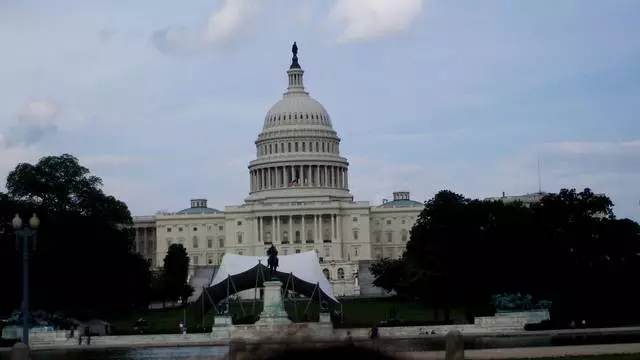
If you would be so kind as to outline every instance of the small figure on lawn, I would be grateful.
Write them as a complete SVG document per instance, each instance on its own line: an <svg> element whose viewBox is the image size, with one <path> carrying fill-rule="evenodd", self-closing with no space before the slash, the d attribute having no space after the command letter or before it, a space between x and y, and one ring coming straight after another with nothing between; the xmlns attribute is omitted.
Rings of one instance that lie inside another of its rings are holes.
<svg viewBox="0 0 640 360"><path fill-rule="evenodd" d="M270 278L273 278L274 273L277 269L279 260L278 259L278 252L274 245L270 245L272 246L267 250L268 261L268 265L270 272Z"/></svg>

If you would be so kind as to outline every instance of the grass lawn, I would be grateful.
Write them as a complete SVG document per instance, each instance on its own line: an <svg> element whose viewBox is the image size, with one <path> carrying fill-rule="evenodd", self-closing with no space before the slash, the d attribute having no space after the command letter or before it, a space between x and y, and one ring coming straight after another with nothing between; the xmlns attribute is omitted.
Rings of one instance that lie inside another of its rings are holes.
<svg viewBox="0 0 640 360"><path fill-rule="evenodd" d="M389 319L391 309L395 308L398 319L414 323L434 321L433 311L418 302L395 299L350 299L342 302L345 322L356 326L369 327L375 323ZM195 309L189 307L185 311L181 308L142 311L128 314L109 320L118 333L126 333L130 332L135 321L139 318L144 318L148 323L147 333L178 333L180 324L185 316L191 332L200 331L202 326L202 320L195 317ZM303 321L303 316L308 303L308 299L300 299L296 302L290 301L285 301L285 308L293 321ZM251 301L240 303L232 303L230 307L230 313L239 315L246 314L261 313L263 304L258 300L255 304ZM309 307L307 314L309 321L318 320L319 305L312 303ZM464 322L464 313L452 311L452 319L457 322ZM213 320L214 312L210 311L205 317L205 327L210 326Z"/></svg>

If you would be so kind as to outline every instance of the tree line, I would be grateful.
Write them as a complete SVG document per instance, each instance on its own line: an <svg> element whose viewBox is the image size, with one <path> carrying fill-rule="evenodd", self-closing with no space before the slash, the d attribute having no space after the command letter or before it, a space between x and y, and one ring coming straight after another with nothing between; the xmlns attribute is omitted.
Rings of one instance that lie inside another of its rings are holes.
<svg viewBox="0 0 640 360"><path fill-rule="evenodd" d="M22 296L22 247L16 247L16 237L10 220L18 213L26 223L34 212L41 219L35 246L30 247L30 308L82 317L95 316L110 316L135 309L146 308L151 301L175 301L190 293L186 284L189 260L184 249L173 249L173 255L167 254L163 271L154 273L145 259L135 252L133 219L125 203L103 192L101 179L94 175L71 154L42 157L36 164L19 163L6 179L6 193L0 193L0 270L3 294L0 298L0 317L19 309Z"/></svg>
<svg viewBox="0 0 640 360"><path fill-rule="evenodd" d="M374 285L396 293L401 296L422 300L438 313L443 312L447 321L452 308L465 308L469 320L476 315L492 315L496 307L490 302L493 294L529 294L535 301L544 300L551 304L551 314L554 322L564 323L573 320L587 320L592 324L615 325L640 321L640 294L637 290L636 276L640 273L640 226L631 219L617 219L612 211L613 203L607 196L594 194L589 188L579 192L574 189L562 189L558 194L547 194L538 202L530 204L470 199L450 191L441 191L428 201L411 230L406 250L400 259L383 259L372 264L370 270L376 278Z"/></svg>

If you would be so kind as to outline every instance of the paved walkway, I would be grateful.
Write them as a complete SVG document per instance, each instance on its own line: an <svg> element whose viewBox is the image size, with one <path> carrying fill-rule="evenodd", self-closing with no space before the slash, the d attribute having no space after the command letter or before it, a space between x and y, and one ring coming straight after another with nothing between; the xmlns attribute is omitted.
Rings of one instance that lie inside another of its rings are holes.
<svg viewBox="0 0 640 360"><path fill-rule="evenodd" d="M496 349L470 350L465 350L465 359L513 359L536 358L552 357L573 356L603 355L620 354L640 354L640 343L633 343L631 344L617 344L595 345L540 347L518 348ZM445 358L445 351L427 351L425 352L418 352L404 353L403 356L408 359L425 360L437 359L440 360Z"/></svg>

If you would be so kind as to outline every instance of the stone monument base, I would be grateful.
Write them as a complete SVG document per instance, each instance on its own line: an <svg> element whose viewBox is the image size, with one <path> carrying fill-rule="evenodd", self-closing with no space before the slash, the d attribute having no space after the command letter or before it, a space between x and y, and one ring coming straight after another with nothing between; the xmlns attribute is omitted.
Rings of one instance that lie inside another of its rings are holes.
<svg viewBox="0 0 640 360"><path fill-rule="evenodd" d="M293 323L289 318L287 313L285 310L281 292L282 282L276 279L277 280L265 281L264 284L263 311L261 312L259 320L255 324L256 326L267 325L284 325Z"/></svg>

